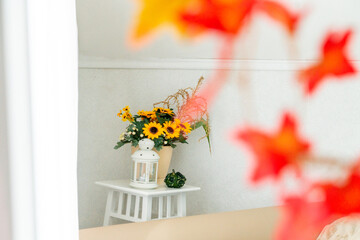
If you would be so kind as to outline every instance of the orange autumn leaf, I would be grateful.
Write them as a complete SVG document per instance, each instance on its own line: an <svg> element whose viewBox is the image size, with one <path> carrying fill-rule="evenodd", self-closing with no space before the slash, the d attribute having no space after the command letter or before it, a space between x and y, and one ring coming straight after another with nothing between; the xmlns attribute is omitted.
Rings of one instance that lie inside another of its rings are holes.
<svg viewBox="0 0 360 240"><path fill-rule="evenodd" d="M135 43L142 40L161 28L167 26L174 26L177 31L182 35L187 36L194 36L207 31L217 31L222 34L234 36L238 34L249 22L254 14L261 11L267 13L270 17L284 25L292 35L295 30L299 19L299 15L293 14L281 4L274 1L250 0L173 0L169 1L163 0L138 0L140 3L140 10L138 14L137 21L133 33L133 39Z"/></svg>
<svg viewBox="0 0 360 240"><path fill-rule="evenodd" d="M184 32L186 27L183 23L180 18L180 13L184 11L182 10L193 0L140 0L140 11L139 11L133 35L134 40L138 41L150 35L161 27L168 25L174 25L179 32Z"/></svg>
<svg viewBox="0 0 360 240"><path fill-rule="evenodd" d="M279 226L277 229L275 240L285 240L289 239L296 240L311 240L315 239L326 225L331 223L335 220L355 213L360 214L360 180L359 161L350 171L349 175L345 181L333 183L333 182L313 184L309 190L298 196L285 197L284 202L283 212ZM317 195L317 199L313 197Z"/></svg>
<svg viewBox="0 0 360 240"><path fill-rule="evenodd" d="M285 167L291 166L296 167L300 157L308 153L310 146L308 142L300 138L297 131L297 124L295 119L291 114L287 113L283 115L281 127L275 133L266 133L257 129L249 128L244 130L240 130L236 133L235 140L243 142L252 152L254 156L255 164L251 179L255 182L267 177L271 177L275 178L279 177Z"/></svg>
<svg viewBox="0 0 360 240"><path fill-rule="evenodd" d="M261 1L258 6L260 10L268 15L269 17L283 25L289 33L289 34L293 35L296 30L298 23L300 19L300 14L297 14L293 13L287 8L283 5L279 3L274 1L269 0L267 1Z"/></svg>
<svg viewBox="0 0 360 240"><path fill-rule="evenodd" d="M331 184L323 184L317 187L322 189L324 193L325 197L325 205L328 211L328 215L335 215L344 216L348 215L352 213L360 213L360 176L359 165L354 166L344 184L339 185Z"/></svg>
<svg viewBox="0 0 360 240"><path fill-rule="evenodd" d="M182 14L182 20L187 23L191 26L204 29L220 31L222 33L234 35L237 34L248 21L253 11L254 7L258 0L200 0L192 2L192 5L184 10Z"/></svg>
<svg viewBox="0 0 360 240"><path fill-rule="evenodd" d="M316 201L310 201L307 199L307 192L303 195L287 197L284 200L284 204L282 208L279 224L275 232L274 240L315 240L325 226L335 220L334 218L328 218L326 214L326 210L322 202Z"/></svg>
<svg viewBox="0 0 360 240"><path fill-rule="evenodd" d="M299 76L300 82L304 84L306 92L310 94L318 87L321 82L330 77L336 77L338 78L346 76L355 74L356 70L352 63L351 63L346 51L347 44L353 32L349 30L343 33L329 33L326 37L322 49L322 55L320 61L312 66L311 66L306 69L301 71Z"/></svg>

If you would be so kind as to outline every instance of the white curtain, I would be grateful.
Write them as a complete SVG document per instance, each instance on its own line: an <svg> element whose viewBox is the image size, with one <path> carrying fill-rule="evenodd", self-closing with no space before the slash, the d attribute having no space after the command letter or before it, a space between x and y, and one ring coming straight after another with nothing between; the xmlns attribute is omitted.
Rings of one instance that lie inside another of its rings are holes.
<svg viewBox="0 0 360 240"><path fill-rule="evenodd" d="M11 196L12 240L74 240L78 238L77 182L77 101L78 93L77 36L75 0L2 0L3 33L4 37L4 65L6 94L8 160L10 167L10 190Z"/></svg>

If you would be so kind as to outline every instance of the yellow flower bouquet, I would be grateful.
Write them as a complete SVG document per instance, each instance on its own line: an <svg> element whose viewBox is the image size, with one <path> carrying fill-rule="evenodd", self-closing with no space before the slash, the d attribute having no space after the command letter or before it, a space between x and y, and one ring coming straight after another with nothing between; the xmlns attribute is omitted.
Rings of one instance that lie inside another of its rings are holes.
<svg viewBox="0 0 360 240"><path fill-rule="evenodd" d="M127 143L132 143L133 146L137 146L139 141L144 138L148 138L153 140L155 144L155 149L160 150L164 146L170 146L175 148L177 142L186 143L187 134L191 132L191 125L187 122L182 122L178 119L174 117L175 115L172 109L168 109L159 107L154 108L152 111L140 111L135 115L130 114L130 108L127 106L117 114L124 121L129 121L130 123L125 132L120 137L119 141L115 147L116 150Z"/></svg>
<svg viewBox="0 0 360 240"><path fill-rule="evenodd" d="M203 79L204 78L200 78L198 85L195 89L191 88L181 89L175 94L170 96L163 101L159 103L154 104L154 108L150 111L139 110L136 115L131 114L129 106L124 107L117 115L119 117L124 121L128 121L130 123L125 132L120 135L119 140L114 148L117 149L130 142L135 147L137 146L139 141L144 138L148 138L153 140L155 144L155 149L159 151L164 146L170 146L175 149L177 143L187 143L188 134L193 130L203 126L210 146L209 133L208 116L206 107L202 106L198 113L197 117L193 117L191 118L183 114L180 114L184 108L185 104L190 98L194 96ZM170 106L170 102L176 106L178 110L178 114L176 115ZM155 107L160 104L168 107ZM182 120L180 119L186 119L189 121Z"/></svg>

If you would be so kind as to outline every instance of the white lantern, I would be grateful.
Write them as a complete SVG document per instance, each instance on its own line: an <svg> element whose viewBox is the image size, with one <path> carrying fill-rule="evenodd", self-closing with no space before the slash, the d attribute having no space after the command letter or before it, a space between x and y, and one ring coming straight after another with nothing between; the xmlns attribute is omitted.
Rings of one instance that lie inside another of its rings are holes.
<svg viewBox="0 0 360 240"><path fill-rule="evenodd" d="M139 147L140 149L133 153L131 157L132 159L132 173L130 185L136 188L149 189L155 188L158 186L157 184L158 162L160 157L156 152L152 150L154 146L154 142L149 139L143 139L139 141Z"/></svg>

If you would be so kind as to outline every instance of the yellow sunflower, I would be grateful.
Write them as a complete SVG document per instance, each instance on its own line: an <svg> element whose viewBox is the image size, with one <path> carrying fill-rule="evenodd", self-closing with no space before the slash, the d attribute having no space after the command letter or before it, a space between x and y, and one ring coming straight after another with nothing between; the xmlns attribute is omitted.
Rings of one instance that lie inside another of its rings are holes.
<svg viewBox="0 0 360 240"><path fill-rule="evenodd" d="M158 138L162 133L163 135L164 130L161 125L161 124L153 122L148 123L150 124L145 124L143 129L143 133L149 138L151 139Z"/></svg>
<svg viewBox="0 0 360 240"><path fill-rule="evenodd" d="M163 109L163 113L170 114L168 115L173 116L174 114L174 112L170 109Z"/></svg>
<svg viewBox="0 0 360 240"><path fill-rule="evenodd" d="M121 117L122 121L125 121L123 122L127 121L127 115L125 114L124 113Z"/></svg>
<svg viewBox="0 0 360 240"><path fill-rule="evenodd" d="M122 111L121 109L117 115L119 117L121 117L122 113Z"/></svg>
<svg viewBox="0 0 360 240"><path fill-rule="evenodd" d="M138 114L141 118L143 120L146 118L151 118L148 116L148 112L143 110L139 111L138 110Z"/></svg>
<svg viewBox="0 0 360 240"><path fill-rule="evenodd" d="M151 119L151 121L153 121L157 120L156 113L152 111L146 111L145 114L146 117Z"/></svg>
<svg viewBox="0 0 360 240"><path fill-rule="evenodd" d="M149 117L156 115L156 113L152 111L145 111L144 114Z"/></svg>
<svg viewBox="0 0 360 240"><path fill-rule="evenodd" d="M123 108L123 111L127 112L131 111L130 110L129 106L127 106Z"/></svg>
<svg viewBox="0 0 360 240"><path fill-rule="evenodd" d="M123 121L127 121L127 120L131 122L135 121L134 120L131 114L132 113L126 112L121 116L122 120Z"/></svg>
<svg viewBox="0 0 360 240"><path fill-rule="evenodd" d="M180 128L178 128L176 123L174 122L166 121L168 122L165 122L163 127L166 134L166 137L169 138L178 138L180 134Z"/></svg>
<svg viewBox="0 0 360 240"><path fill-rule="evenodd" d="M153 107L153 112L159 112L157 111L162 112L163 112L164 108L159 107L155 107L154 109Z"/></svg>
<svg viewBox="0 0 360 240"><path fill-rule="evenodd" d="M180 130L186 133L190 133L192 129L191 128L189 123L187 122L182 123L179 119L175 119L175 123L177 124L178 128L182 129Z"/></svg>

